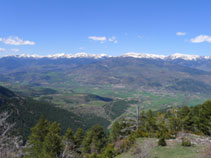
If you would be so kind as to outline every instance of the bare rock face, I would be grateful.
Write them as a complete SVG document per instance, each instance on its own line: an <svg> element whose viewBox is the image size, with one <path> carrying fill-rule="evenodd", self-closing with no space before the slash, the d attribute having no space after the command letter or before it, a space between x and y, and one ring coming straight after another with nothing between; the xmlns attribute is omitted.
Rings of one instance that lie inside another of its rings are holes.
<svg viewBox="0 0 211 158"><path fill-rule="evenodd" d="M204 145L211 144L211 137L206 136L202 136L188 133L180 133L177 138L176 140L179 142L181 142L182 138L186 138L191 141L191 144L196 145Z"/></svg>

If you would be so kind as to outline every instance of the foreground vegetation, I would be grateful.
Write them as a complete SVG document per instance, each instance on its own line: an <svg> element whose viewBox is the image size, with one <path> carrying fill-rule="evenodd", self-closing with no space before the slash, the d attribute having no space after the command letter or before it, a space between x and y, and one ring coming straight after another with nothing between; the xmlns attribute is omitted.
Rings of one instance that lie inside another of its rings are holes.
<svg viewBox="0 0 211 158"><path fill-rule="evenodd" d="M204 104L189 108L185 106L179 109L175 108L172 108L164 112L157 112L153 113L150 109L146 114L143 110L137 120L123 119L114 123L111 131L105 132L100 125L96 125L87 131L85 132L79 128L75 132L70 128L66 131L65 135L61 135L61 128L59 124L55 122L49 122L42 117L35 126L31 130L31 134L28 140L26 149L25 150L25 158L65 158L72 157L79 158L77 157L94 158L112 158L133 149L133 156L138 158L144 155L146 157L157 157L155 156L165 157L174 155L177 148L182 152L188 152L191 156L191 148L187 149L180 145L189 146L189 144L184 143L175 145L175 148L170 147L169 149L171 153L166 150L165 144L159 143L160 147L155 147L149 143L143 142L145 148L138 148L134 146L137 142L137 138L144 138L148 137L163 140L164 142L168 139L176 139L179 132L186 133L193 133L199 135L211 136L211 101L204 102ZM151 150L157 151L157 155L151 155ZM145 150L150 148L150 152ZM189 141L186 137L185 140ZM190 146L192 145L190 140ZM179 154L184 155L181 153L176 153Z"/></svg>

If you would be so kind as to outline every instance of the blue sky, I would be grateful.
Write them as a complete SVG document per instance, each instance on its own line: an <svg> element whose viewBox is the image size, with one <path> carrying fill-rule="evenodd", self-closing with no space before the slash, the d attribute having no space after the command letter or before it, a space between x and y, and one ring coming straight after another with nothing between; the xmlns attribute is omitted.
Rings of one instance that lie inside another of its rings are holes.
<svg viewBox="0 0 211 158"><path fill-rule="evenodd" d="M0 55L17 54L35 54L44 55L60 53L72 53L83 52L99 54L103 53L115 56L129 52L147 53L156 54L163 54L165 55L177 53L204 55L211 55L211 12L210 8L211 4L211 0L0 0Z"/></svg>

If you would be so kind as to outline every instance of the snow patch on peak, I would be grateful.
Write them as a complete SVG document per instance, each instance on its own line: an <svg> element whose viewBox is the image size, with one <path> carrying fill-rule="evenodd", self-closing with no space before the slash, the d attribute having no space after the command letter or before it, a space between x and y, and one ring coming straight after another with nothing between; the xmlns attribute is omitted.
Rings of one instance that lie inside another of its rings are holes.
<svg viewBox="0 0 211 158"><path fill-rule="evenodd" d="M57 53L59 54L55 54L46 56L46 58L51 58L55 59L60 58L67 58L68 56L66 54L62 53ZM44 57L44 56L43 55L43 57Z"/></svg>
<svg viewBox="0 0 211 158"><path fill-rule="evenodd" d="M204 59L209 59L207 60L211 59L211 56L205 56Z"/></svg>
<svg viewBox="0 0 211 158"><path fill-rule="evenodd" d="M26 54L22 54L18 55L7 55L2 57L10 57L23 58L40 58L44 57L39 55L33 54L32 55Z"/></svg>
<svg viewBox="0 0 211 158"><path fill-rule="evenodd" d="M126 57L141 58L145 58L160 59L164 59L167 57L164 55L150 54L140 53L130 52L128 53L127 53L121 56L122 57Z"/></svg>
<svg viewBox="0 0 211 158"><path fill-rule="evenodd" d="M78 53L77 53L73 56L77 58L78 57L91 58L95 58L95 59L107 57L111 57L111 56L104 54L89 54L82 52Z"/></svg>
<svg viewBox="0 0 211 158"><path fill-rule="evenodd" d="M206 59L211 59L211 56L204 56L204 57L197 55L193 55L185 54L177 53L167 56L163 55L151 54L138 53L134 52L131 52L127 53L121 56L122 57L126 57L141 58L148 58L155 59L170 60L182 59L185 60L191 60Z"/></svg>
<svg viewBox="0 0 211 158"><path fill-rule="evenodd" d="M168 59L172 59L173 60L178 59L191 60L196 60L200 58L202 58L198 55L190 55L186 54L176 53L177 54L170 55L166 58Z"/></svg>
<svg viewBox="0 0 211 158"><path fill-rule="evenodd" d="M55 58L53 59L62 58L91 58L100 59L98 58L112 57L105 54L90 54L83 52L79 52L81 53L71 54L66 54L62 53L60 54L48 55L47 58Z"/></svg>
<svg viewBox="0 0 211 158"><path fill-rule="evenodd" d="M53 59L64 58L95 58L93 59L106 58L111 57L111 56L104 54L90 54L83 52L79 52L81 53L71 54L66 54L62 53L50 55L44 56L37 55L35 54L31 55L27 54L16 55L12 55L2 56L5 57L9 57L24 58L37 58L35 59L44 58L49 58Z"/></svg>

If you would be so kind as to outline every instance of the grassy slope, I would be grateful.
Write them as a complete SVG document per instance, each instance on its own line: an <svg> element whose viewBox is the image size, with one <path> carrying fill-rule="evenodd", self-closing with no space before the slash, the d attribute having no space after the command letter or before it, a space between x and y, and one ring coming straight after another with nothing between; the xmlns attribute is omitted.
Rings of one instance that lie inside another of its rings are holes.
<svg viewBox="0 0 211 158"><path fill-rule="evenodd" d="M157 147L152 150L158 154L155 155L159 158L198 158L200 154L196 152L197 148L198 147L184 147L177 145L179 146L170 147L172 148L166 147ZM124 153L120 155L115 158L134 158L134 156L130 153Z"/></svg>
<svg viewBox="0 0 211 158"><path fill-rule="evenodd" d="M156 156L159 158L198 158L200 155L200 153L198 152L200 148L200 146L184 147L179 143L174 143L171 145L167 145L169 146L163 147L157 146L152 148L151 153L156 153ZM133 156L131 151L124 153L116 157L117 158L131 158L135 157ZM142 138L138 138L140 139L137 139L137 144L140 145L143 143L143 139Z"/></svg>
<svg viewBox="0 0 211 158"><path fill-rule="evenodd" d="M152 150L155 152L156 152L158 157L161 158L197 158L199 157L199 153L197 153L198 147L184 147L179 144L177 144L177 145L169 147L156 147Z"/></svg>

